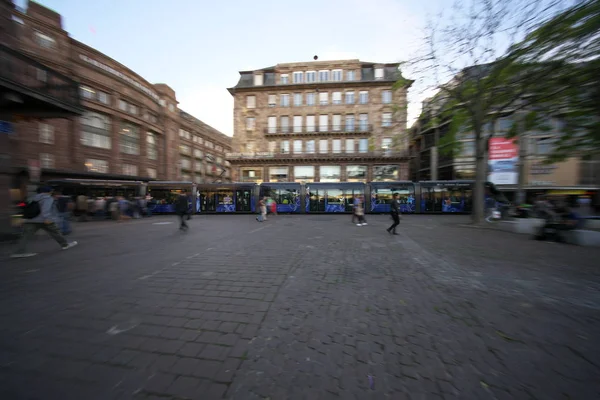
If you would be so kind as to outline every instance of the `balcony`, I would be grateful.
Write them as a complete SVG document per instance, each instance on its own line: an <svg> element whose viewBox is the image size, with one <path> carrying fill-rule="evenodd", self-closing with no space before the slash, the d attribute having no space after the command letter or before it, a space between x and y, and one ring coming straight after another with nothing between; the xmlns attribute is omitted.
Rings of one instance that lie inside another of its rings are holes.
<svg viewBox="0 0 600 400"><path fill-rule="evenodd" d="M275 161L280 162L288 161L290 162L331 161L370 161L399 160L407 160L409 157L408 151L378 150L379 151L359 152L351 152L333 151L325 153L321 153L317 151L289 152L265 152L243 153L227 153L227 159L237 164L242 163L271 162Z"/></svg>
<svg viewBox="0 0 600 400"><path fill-rule="evenodd" d="M82 114L84 110L81 105L78 84L67 76L63 75L25 55L4 45L0 45L0 93L3 111L18 116L28 116L42 118L59 118Z"/></svg>
<svg viewBox="0 0 600 400"><path fill-rule="evenodd" d="M370 124L360 124L348 127L340 125L327 124L329 125L307 125L287 127L269 127L264 129L264 134L269 137L300 136L308 136L353 135L371 135L374 126Z"/></svg>

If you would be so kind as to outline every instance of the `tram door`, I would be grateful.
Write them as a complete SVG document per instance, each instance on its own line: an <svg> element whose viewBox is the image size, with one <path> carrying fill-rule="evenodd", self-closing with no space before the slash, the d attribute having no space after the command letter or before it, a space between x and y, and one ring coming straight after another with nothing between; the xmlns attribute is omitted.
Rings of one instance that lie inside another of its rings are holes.
<svg viewBox="0 0 600 400"><path fill-rule="evenodd" d="M325 205L324 190L314 189L311 188L308 195L309 199L309 212L325 212Z"/></svg>
<svg viewBox="0 0 600 400"><path fill-rule="evenodd" d="M236 207L236 211L241 212L251 212L251 190L247 189L242 190L236 190L235 195Z"/></svg>
<svg viewBox="0 0 600 400"><path fill-rule="evenodd" d="M215 212L216 210L216 204L215 199L216 193L211 191L205 191L200 193L201 201L201 210L204 212Z"/></svg>

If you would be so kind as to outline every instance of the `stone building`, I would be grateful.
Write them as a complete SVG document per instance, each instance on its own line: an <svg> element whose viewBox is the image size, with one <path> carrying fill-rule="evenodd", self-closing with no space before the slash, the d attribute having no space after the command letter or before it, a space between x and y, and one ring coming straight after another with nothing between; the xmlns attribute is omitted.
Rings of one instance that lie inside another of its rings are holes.
<svg viewBox="0 0 600 400"><path fill-rule="evenodd" d="M48 115L43 119L31 119L24 115L15 115L15 134L11 137L13 162L23 170L32 159L41 160L42 180L74 177L138 180L154 179L165 180L186 180L198 182L228 181L229 168L224 162L218 164L230 150L231 138L179 109L176 94L167 84L153 84L110 57L74 39L63 29L61 15L35 2L29 2L26 10L13 12L18 35L17 45L19 50L41 63L72 78L78 83L84 111L80 118L58 119ZM33 77L41 87L48 84L47 77L42 71Z"/></svg>
<svg viewBox="0 0 600 400"><path fill-rule="evenodd" d="M407 136L407 90L413 82L403 79L398 68L399 64L369 63L357 60L292 62L252 71L241 71L238 84L228 90L234 98L234 123L233 152L226 157L232 163L232 173L237 181L252 182L300 182L387 181L408 179ZM401 78L405 84L396 85Z"/></svg>

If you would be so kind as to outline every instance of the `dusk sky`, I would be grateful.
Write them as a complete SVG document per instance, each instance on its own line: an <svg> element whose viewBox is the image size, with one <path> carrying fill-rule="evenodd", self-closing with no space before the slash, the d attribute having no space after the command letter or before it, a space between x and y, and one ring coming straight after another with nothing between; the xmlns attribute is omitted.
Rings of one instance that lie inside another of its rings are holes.
<svg viewBox="0 0 600 400"><path fill-rule="evenodd" d="M152 83L166 83L175 90L181 108L228 135L233 135L233 99L226 89L238 83L239 71L261 68L285 62L310 61L315 54L322 60L357 58L364 61L379 62L393 62L406 60L419 49L427 16L451 5L450 0L409 1L405 0L306 0L299 3L268 0L249 2L240 0L224 2L193 0L166 1L158 0L41 0L38 2L62 15L64 28L73 38L94 48L119 62ZM420 111L420 102L426 94L417 87L409 92L409 126ZM18 6L25 7L26 0L15 0Z"/></svg>

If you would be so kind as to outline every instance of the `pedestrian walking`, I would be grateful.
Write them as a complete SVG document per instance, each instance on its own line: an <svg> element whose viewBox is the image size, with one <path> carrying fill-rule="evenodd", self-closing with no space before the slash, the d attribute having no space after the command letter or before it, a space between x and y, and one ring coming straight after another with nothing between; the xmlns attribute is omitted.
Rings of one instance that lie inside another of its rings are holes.
<svg viewBox="0 0 600 400"><path fill-rule="evenodd" d="M359 196L357 195L353 198L353 202L352 219L352 223L354 224L358 217L357 214L357 208L359 201ZM360 220L359 221L360 223Z"/></svg>
<svg viewBox="0 0 600 400"><path fill-rule="evenodd" d="M355 204L354 210L355 214L358 219L358 223L355 225L359 226L363 226L367 225L366 218L365 220L364 214L365 216L364 202L362 197L361 196L357 196L357 201Z"/></svg>
<svg viewBox="0 0 600 400"><path fill-rule="evenodd" d="M266 199L265 197L260 197L258 205L260 214L259 215L256 219L258 220L256 221L262 222L267 220L266 216L267 212Z"/></svg>
<svg viewBox="0 0 600 400"><path fill-rule="evenodd" d="M59 221L58 225L62 235L66 236L71 233L71 222L70 224L71 213L74 207L74 204L70 197L63 195L60 190L54 190L54 197L59 217Z"/></svg>
<svg viewBox="0 0 600 400"><path fill-rule="evenodd" d="M400 224L400 203L398 199L398 193L394 193L393 196L392 201L390 205L390 213L392 218L394 222L393 223L387 230L387 232L394 235L399 235L396 231L396 227Z"/></svg>
<svg viewBox="0 0 600 400"><path fill-rule="evenodd" d="M175 205L176 211L180 221L180 225L179 229L187 231L189 227L186 222L186 215L187 217L189 207L187 195L184 189L179 196L177 200Z"/></svg>
<svg viewBox="0 0 600 400"><path fill-rule="evenodd" d="M30 253L26 252L28 243L37 231L37 230L42 229L48 233L61 247L64 251L77 245L77 241L68 242L60 232L58 225L60 218L55 200L52 195L52 188L48 187L42 187L36 195L29 199L24 211L24 230L23 235L17 247L16 252L10 256L14 258L19 258L35 256L38 253Z"/></svg>

